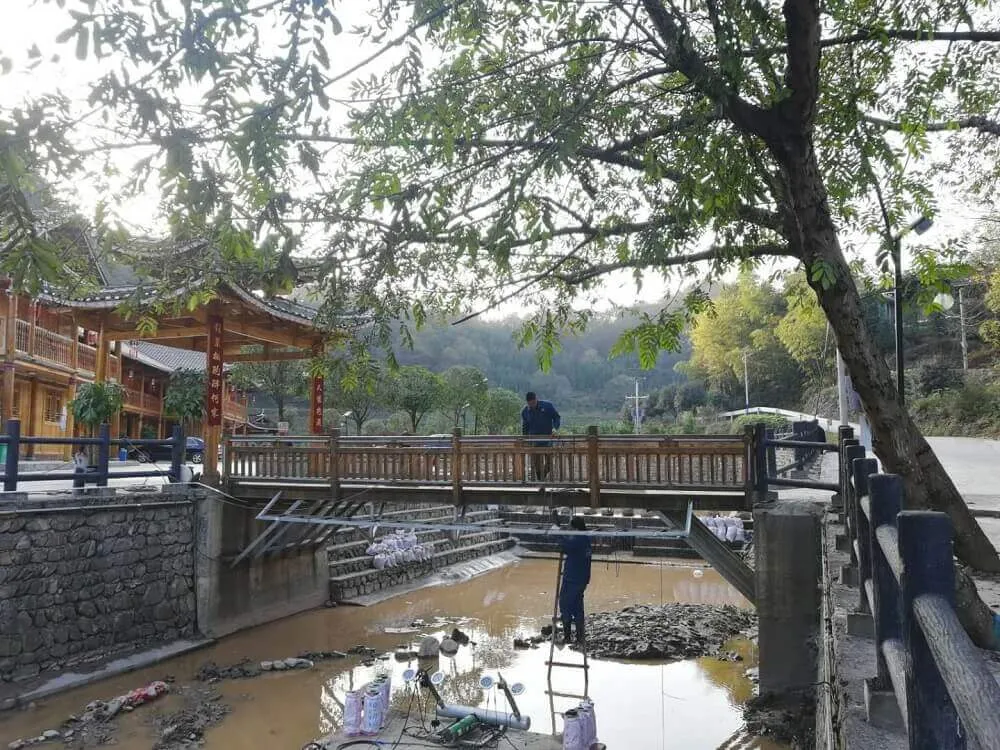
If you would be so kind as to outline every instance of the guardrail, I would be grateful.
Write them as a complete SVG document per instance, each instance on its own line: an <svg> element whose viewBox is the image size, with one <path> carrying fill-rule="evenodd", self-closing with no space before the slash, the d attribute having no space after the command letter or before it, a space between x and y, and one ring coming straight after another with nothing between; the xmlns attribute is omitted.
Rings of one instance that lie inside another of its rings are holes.
<svg viewBox="0 0 1000 750"><path fill-rule="evenodd" d="M5 434L0 435L0 444L6 448L3 478L3 490L8 493L17 491L19 483L62 480L73 480L75 486L94 485L107 487L109 478L132 478L163 477L162 470L151 469L110 473L111 446L122 446L169 447L171 451L171 466L167 473L173 481L180 481L186 445L183 428L175 425L171 439L111 439L109 425L100 424L97 437L72 437L62 438L21 436L19 419L12 419L7 422ZM20 465L20 449L21 445L54 445L97 446L97 463L84 472L69 471L40 473L22 472Z"/></svg>
<svg viewBox="0 0 1000 750"><path fill-rule="evenodd" d="M873 615L878 674L870 684L871 690L893 690L907 731L909 748L944 750L997 747L1000 742L1000 689L980 653L962 627L955 610L955 585L951 522L945 513L921 510L905 510L905 497L900 476L876 473L877 465L847 430L841 430L842 490L850 550L859 572L859 610Z"/></svg>
<svg viewBox="0 0 1000 750"><path fill-rule="evenodd" d="M754 491L761 497L767 493L769 487L786 487L825 490L838 493L841 484L798 478L787 478L780 475L795 469L801 469L810 460L820 453L839 451L838 445L823 441L809 440L797 436L806 434L804 427L796 430L791 439L775 439L773 430L768 429L765 424L759 423L749 428L752 434L748 442L752 449L752 464L750 475ZM795 461L785 466L777 467L776 449L793 449ZM805 425L811 423L795 423Z"/></svg>
<svg viewBox="0 0 1000 750"><path fill-rule="evenodd" d="M229 437L224 444L223 472L226 479L306 479L392 485L451 485L457 498L463 486L529 484L588 489L594 499L602 489L628 489L745 490L749 488L750 434L711 436L634 436L600 435L594 427L585 435L562 435L550 437L463 436L460 430L447 437L362 436L264 437Z"/></svg>

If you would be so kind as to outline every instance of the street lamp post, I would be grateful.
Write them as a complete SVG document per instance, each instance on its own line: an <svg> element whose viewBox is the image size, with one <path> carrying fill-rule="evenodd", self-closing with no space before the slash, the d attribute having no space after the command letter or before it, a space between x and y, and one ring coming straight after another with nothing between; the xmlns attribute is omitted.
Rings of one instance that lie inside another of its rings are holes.
<svg viewBox="0 0 1000 750"><path fill-rule="evenodd" d="M904 355L902 334L903 329L902 306L901 302L902 280L901 258L902 238L911 231L915 232L919 235L923 234L930 229L933 223L929 217L922 216L892 238L892 254L894 266L894 314L895 356L897 375L897 389L900 403L905 403Z"/></svg>
<svg viewBox="0 0 1000 750"><path fill-rule="evenodd" d="M341 429L343 434L346 435L348 434L347 424L347 420L353 415L353 411L348 411L342 414L341 423Z"/></svg>
<svg viewBox="0 0 1000 750"><path fill-rule="evenodd" d="M749 404L750 406L749 391L748 366L748 352L744 350L743 355L744 373L745 395L745 415L749 415Z"/></svg>

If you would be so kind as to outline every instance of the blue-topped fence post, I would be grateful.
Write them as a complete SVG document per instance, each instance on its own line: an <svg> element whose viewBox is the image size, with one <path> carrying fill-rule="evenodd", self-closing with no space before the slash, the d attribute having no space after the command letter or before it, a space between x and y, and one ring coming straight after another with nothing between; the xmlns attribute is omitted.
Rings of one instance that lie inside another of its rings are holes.
<svg viewBox="0 0 1000 750"><path fill-rule="evenodd" d="M913 612L913 601L924 595L935 595L954 607L955 587L951 524L946 514L932 511L903 511L897 516L898 542L903 567L900 602L904 645L909 656L906 671L907 728L910 750L965 750L966 742L960 733L958 716L931 653L922 629Z"/></svg>
<svg viewBox="0 0 1000 750"><path fill-rule="evenodd" d="M846 501L843 491L845 476L846 472L842 462L839 466L839 479L838 483L841 488L840 492L834 495L832 505L833 509L842 512ZM838 429L837 443L839 448L838 458L844 457L842 452L844 441L854 438L853 428L842 424Z"/></svg>
<svg viewBox="0 0 1000 750"><path fill-rule="evenodd" d="M768 488L767 473L766 438L766 427L764 423L756 423L754 427L754 436L753 440L754 452L754 503L766 502Z"/></svg>
<svg viewBox="0 0 1000 750"><path fill-rule="evenodd" d="M869 475L878 472L877 461L867 458L855 458L851 464L852 468L854 489L854 525L857 530L856 548L859 570L859 611L863 613L871 612L870 604L866 588L873 578L870 542L870 520L861 507L861 499L869 494ZM863 446L859 446L863 455L864 451Z"/></svg>
<svg viewBox="0 0 1000 750"><path fill-rule="evenodd" d="M876 677L868 683L868 691L884 691L893 690L883 650L885 642L891 640L902 640L899 606L899 590L892 570L878 538L880 528L885 528L884 534L889 537L895 537L896 519L902 508L903 486L901 477L893 474L877 474L869 478L869 491L871 514L869 544L871 552L873 578L874 620L877 668Z"/></svg>
<svg viewBox="0 0 1000 750"><path fill-rule="evenodd" d="M772 477L777 475L776 448L772 445L766 446L766 465L767 475ZM768 428L765 432L766 440L771 441L775 439L775 430L772 428Z"/></svg>
<svg viewBox="0 0 1000 750"><path fill-rule="evenodd" d="M16 491L17 487L18 467L20 448L20 419L8 419L6 426L6 431L8 440L5 466L4 491L9 492Z"/></svg>
<svg viewBox="0 0 1000 750"><path fill-rule="evenodd" d="M100 441L98 447L97 485L103 487L108 486L109 465L110 455L110 426L106 423L102 423L98 429L98 437Z"/></svg>
<svg viewBox="0 0 1000 750"><path fill-rule="evenodd" d="M177 424L172 428L171 445L171 463L170 476L176 482L181 481L181 467L184 462L186 443L183 425ZM217 460L217 456L209 456L206 451L203 455L203 462L206 463Z"/></svg>

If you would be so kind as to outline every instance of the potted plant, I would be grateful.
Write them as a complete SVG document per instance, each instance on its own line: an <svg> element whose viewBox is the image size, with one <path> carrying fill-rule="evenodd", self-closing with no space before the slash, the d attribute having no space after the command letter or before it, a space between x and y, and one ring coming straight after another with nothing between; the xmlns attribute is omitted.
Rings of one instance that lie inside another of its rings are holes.
<svg viewBox="0 0 1000 750"><path fill-rule="evenodd" d="M120 411L124 403L125 393L123 386L115 382L102 382L100 383L86 383L79 386L76 395L71 405L76 423L87 428L90 436L95 436L100 425L109 422L114 414ZM93 451L87 451L90 462L94 463Z"/></svg>

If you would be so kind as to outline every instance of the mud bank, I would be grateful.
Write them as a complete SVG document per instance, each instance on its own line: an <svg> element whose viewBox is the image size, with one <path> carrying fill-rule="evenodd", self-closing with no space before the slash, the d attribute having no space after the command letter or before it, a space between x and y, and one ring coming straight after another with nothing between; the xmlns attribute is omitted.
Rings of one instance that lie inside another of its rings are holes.
<svg viewBox="0 0 1000 750"><path fill-rule="evenodd" d="M673 603L661 605L636 605L612 612L602 612L589 615L586 620L587 632L586 647L588 655L597 658L629 660L677 660L716 655L727 641L738 635L752 637L756 635L757 618L754 612L730 606Z"/></svg>

